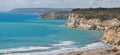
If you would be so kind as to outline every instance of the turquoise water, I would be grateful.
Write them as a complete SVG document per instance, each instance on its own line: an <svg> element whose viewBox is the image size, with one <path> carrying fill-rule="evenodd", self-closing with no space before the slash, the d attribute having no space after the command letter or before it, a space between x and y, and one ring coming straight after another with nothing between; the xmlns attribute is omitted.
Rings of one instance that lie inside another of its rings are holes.
<svg viewBox="0 0 120 55"><path fill-rule="evenodd" d="M79 50L79 48L83 47L89 44L96 43L92 45L94 45L102 42L99 41L99 40L103 34L102 32L98 31L79 29L74 29L61 26L67 22L67 20L54 20L40 19L38 15L32 14L23 14L7 13L0 13L0 45L0 54L7 55L23 55L21 54L28 55L46 55L56 55L61 53L66 52L77 50ZM83 48L81 49L85 49L87 48Z"/></svg>

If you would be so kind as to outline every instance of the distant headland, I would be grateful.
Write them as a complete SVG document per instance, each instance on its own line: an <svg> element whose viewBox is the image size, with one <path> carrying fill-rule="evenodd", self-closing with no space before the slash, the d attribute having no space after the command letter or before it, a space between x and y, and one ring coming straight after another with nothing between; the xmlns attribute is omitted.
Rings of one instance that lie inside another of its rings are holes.
<svg viewBox="0 0 120 55"><path fill-rule="evenodd" d="M41 16L41 18L50 19L67 19L69 14L69 12L74 8L17 8L12 10L9 12L22 13L33 13L37 14Z"/></svg>

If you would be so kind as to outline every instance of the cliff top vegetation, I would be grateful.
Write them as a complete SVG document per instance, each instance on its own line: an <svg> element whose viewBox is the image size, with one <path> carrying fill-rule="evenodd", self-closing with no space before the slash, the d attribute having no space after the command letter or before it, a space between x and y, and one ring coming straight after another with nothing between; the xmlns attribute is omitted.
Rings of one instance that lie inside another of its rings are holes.
<svg viewBox="0 0 120 55"><path fill-rule="evenodd" d="M119 20L120 20L120 8L80 8L82 9L79 8L75 9L74 9L70 12L73 13L79 14L79 17L82 17L88 19L94 18L98 18L103 21L106 20L115 18Z"/></svg>

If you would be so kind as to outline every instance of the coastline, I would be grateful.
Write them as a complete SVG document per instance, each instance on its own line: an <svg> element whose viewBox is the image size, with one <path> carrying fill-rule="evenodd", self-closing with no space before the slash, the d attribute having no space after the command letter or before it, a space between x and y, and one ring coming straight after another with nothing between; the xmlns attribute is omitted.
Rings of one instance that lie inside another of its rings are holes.
<svg viewBox="0 0 120 55"><path fill-rule="evenodd" d="M64 55L120 55L120 50L115 48L114 48L110 47L112 48L99 49L95 50L83 51L72 52L65 54L61 54Z"/></svg>
<svg viewBox="0 0 120 55"><path fill-rule="evenodd" d="M103 48L98 47L98 48L91 49L83 50L76 51L72 51L68 53L60 54L61 55L113 55L120 54L120 50L114 47L113 47L110 45L106 43L102 40L101 39L101 43L105 44L109 47L104 48L102 45ZM96 46L93 46L90 48L94 47ZM84 47L86 47L85 45ZM98 43L99 43L99 42L98 41Z"/></svg>
<svg viewBox="0 0 120 55"><path fill-rule="evenodd" d="M83 50L79 50L79 51L71 51L72 52L64 53L64 54L60 54L60 55L115 55L115 54L119 54L120 50L119 51L118 53L116 52L116 50L119 50L116 48L110 45L109 43L107 43L105 40L102 39L100 39L100 42L105 44L109 46L108 48L96 48L96 49L88 49L88 50L84 50L84 51ZM65 25L62 25L64 27L72 28L68 26L66 24ZM96 31L101 31L104 32L104 31L101 30L96 30ZM86 30L89 30L89 29L86 29ZM86 47L85 45L84 47ZM115 53L114 50L115 50ZM111 52L108 51L111 51ZM79 29L79 28L78 28ZM84 29L84 28L83 28ZM95 31L95 30L94 31ZM91 43L92 44L92 43ZM112 51L113 51L113 52ZM111 53L112 52L112 53Z"/></svg>
<svg viewBox="0 0 120 55"><path fill-rule="evenodd" d="M100 39L100 43L101 42L109 46L108 48L101 48L93 49L82 51L83 50L68 52L70 53L60 54L61 55L120 55L120 49L118 49L118 48L113 46L108 43L106 43L108 42L103 39ZM62 26L68 27L66 24ZM102 30L98 30L96 31L100 31ZM87 30L89 30L88 28ZM86 47L85 45L84 47ZM69 28L70 28L70 27L69 26ZM104 32L104 31L103 30L103 32ZM102 38L103 38L103 37L102 36Z"/></svg>
<svg viewBox="0 0 120 55"><path fill-rule="evenodd" d="M109 46L110 47L102 48L90 49L83 51L82 50L76 51L72 51L68 53L60 54L61 55L120 55L120 49L117 48L113 46L108 43L107 44L105 40L101 40L101 43L103 43ZM85 45L84 47L86 47Z"/></svg>
<svg viewBox="0 0 120 55"><path fill-rule="evenodd" d="M91 30L96 30L103 31L104 33L104 34L101 39L101 41L110 46L111 46L111 47L103 49L92 50L86 51L80 51L76 52L76 51L71 53L65 54L62 55L120 55L120 47L119 49L120 45L120 37L119 39L120 35L119 36L120 32L120 24L119 26L120 22L120 14L118 13L120 10L120 8L115 8L111 9L113 8L106 9L108 8L104 8L88 9L81 9L77 8L79 9L73 9L70 13L67 24L64 24L68 27L75 28L81 28Z"/></svg>

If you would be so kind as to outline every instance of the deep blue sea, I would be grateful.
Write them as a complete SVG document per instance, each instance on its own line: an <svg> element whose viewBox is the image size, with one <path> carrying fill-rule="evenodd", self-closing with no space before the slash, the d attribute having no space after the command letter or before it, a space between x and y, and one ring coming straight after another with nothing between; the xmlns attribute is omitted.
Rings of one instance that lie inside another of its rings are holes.
<svg viewBox="0 0 120 55"><path fill-rule="evenodd" d="M100 48L106 48L107 46L103 43L100 40L103 34L103 32L99 31L88 30L82 29L72 28L64 27L63 24L67 23L67 20L56 20L42 19L38 16L40 15L32 14L23 14L15 13L5 12L1 12L0 15L0 55L56 55L69 52L75 51L79 51L90 50Z"/></svg>

